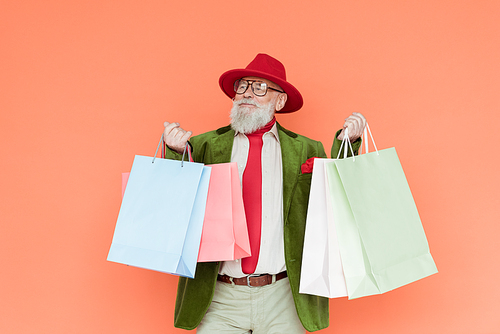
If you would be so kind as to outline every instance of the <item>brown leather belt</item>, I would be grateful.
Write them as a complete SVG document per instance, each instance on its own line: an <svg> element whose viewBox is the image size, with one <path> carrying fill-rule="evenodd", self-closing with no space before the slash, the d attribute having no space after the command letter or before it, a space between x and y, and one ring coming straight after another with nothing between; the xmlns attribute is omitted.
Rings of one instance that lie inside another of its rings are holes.
<svg viewBox="0 0 500 334"><path fill-rule="evenodd" d="M277 281L287 277L287 273L288 272L284 271L280 273L275 275L266 274L257 276L250 275L240 278L235 278L225 275L218 275L217 280L226 283L238 285L246 285L250 287L259 287L267 285L273 283L273 276L275 276L275 281Z"/></svg>

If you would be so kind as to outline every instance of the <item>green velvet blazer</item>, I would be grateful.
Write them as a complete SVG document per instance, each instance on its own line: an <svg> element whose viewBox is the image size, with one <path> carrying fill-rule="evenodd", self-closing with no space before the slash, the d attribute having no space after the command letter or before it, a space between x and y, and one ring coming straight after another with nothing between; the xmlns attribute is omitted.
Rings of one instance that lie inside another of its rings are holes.
<svg viewBox="0 0 500 334"><path fill-rule="evenodd" d="M301 174L301 165L308 159L312 157L327 158L322 143L315 141L287 130L277 124L282 154L283 176L283 203L285 260L290 284L298 316L306 330L311 332L326 328L329 324L329 302L328 298L299 293L299 286L307 209L312 173ZM220 264L219 262L198 263L194 279L179 277L174 320L175 327L191 330L197 327L211 304ZM190 141L193 148L192 154L194 161L209 164L225 163L230 162L233 142L235 133L229 126L192 137ZM340 147L340 141L335 139L332 148L332 156L336 157ZM165 157L171 159L181 159L181 155L168 149ZM352 146L356 152L360 144L359 140Z"/></svg>

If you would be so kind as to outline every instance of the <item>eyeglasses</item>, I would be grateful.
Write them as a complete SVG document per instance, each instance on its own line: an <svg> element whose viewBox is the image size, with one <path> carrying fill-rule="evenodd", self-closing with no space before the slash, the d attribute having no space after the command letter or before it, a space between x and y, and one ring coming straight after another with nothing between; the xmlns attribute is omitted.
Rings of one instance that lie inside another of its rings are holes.
<svg viewBox="0 0 500 334"><path fill-rule="evenodd" d="M286 92L270 87L268 87L267 83L260 81L240 79L234 82L234 91L238 94L244 94L247 90L250 85L254 95L261 97L266 95L268 90L268 89L276 91L281 93L285 93Z"/></svg>

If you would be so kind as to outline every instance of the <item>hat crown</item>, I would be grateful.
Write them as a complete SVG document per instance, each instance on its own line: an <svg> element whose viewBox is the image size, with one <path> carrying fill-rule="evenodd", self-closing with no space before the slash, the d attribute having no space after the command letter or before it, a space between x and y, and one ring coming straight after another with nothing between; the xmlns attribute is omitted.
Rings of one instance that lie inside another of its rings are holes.
<svg viewBox="0 0 500 334"><path fill-rule="evenodd" d="M278 60L266 54L259 53L254 59L246 68L248 70L252 70L262 72L279 78L286 81L286 73L284 65Z"/></svg>

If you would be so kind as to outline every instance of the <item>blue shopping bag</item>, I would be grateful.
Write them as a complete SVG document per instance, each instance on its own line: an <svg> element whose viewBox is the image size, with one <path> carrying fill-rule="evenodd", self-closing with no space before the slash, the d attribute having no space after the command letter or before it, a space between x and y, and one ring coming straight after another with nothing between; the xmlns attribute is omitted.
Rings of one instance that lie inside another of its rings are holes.
<svg viewBox="0 0 500 334"><path fill-rule="evenodd" d="M136 155L134 160L121 205L112 242L107 260L138 267L193 278L195 273L206 204L210 175L210 168L198 163L181 161Z"/></svg>

